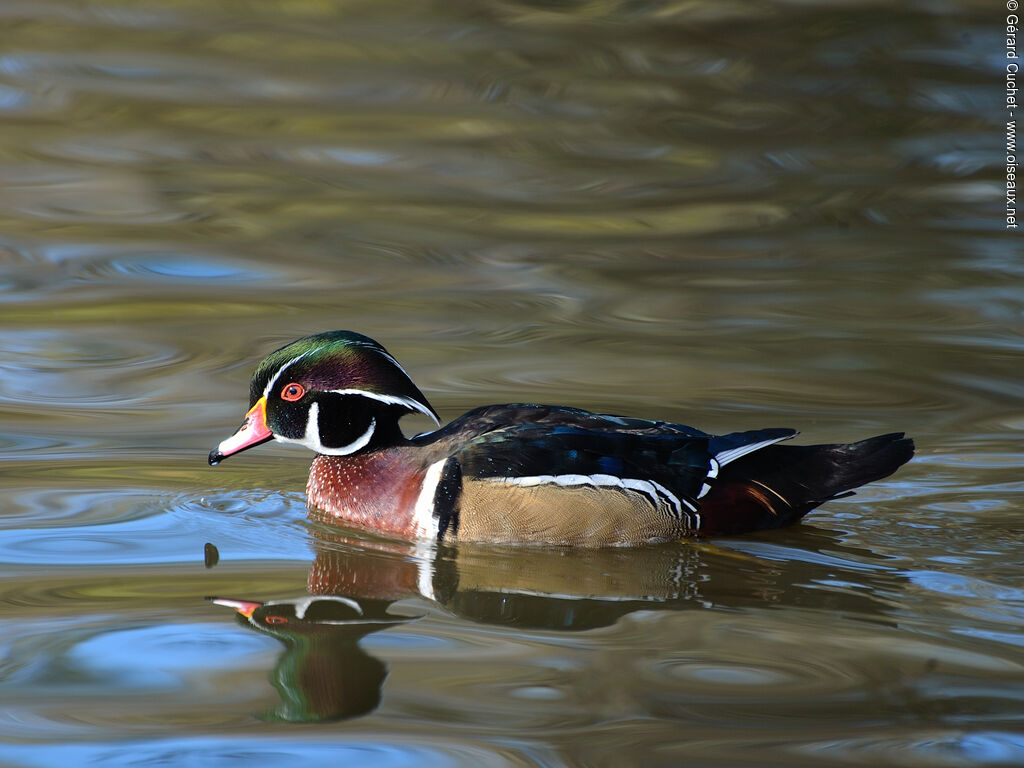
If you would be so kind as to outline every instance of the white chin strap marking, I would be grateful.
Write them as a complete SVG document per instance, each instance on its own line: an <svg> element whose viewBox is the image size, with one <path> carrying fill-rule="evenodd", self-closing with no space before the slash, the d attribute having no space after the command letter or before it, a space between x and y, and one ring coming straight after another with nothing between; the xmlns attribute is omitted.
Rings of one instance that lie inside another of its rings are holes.
<svg viewBox="0 0 1024 768"><path fill-rule="evenodd" d="M304 437L300 439L289 438L278 435L274 436L277 441L302 445L320 454L329 455L349 455L366 446L372 438L375 428L375 418L371 418L370 423L366 431L349 444L339 447L328 447L323 445L321 441L318 421L319 411L319 403L313 403L309 409Z"/></svg>

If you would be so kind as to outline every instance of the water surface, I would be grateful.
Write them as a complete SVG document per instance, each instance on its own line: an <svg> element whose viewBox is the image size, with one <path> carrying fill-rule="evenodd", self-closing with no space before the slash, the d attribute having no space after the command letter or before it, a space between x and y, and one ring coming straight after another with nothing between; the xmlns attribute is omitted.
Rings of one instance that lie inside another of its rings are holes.
<svg viewBox="0 0 1024 768"><path fill-rule="evenodd" d="M0 588L6 630L0 643L0 765L24 768L91 764L233 766L267 760L384 766L771 765L971 766L1024 764L1024 539L1021 534L1024 269L1019 243L1001 231L1000 17L976 4L593 3L77 2L54 0L0 6L0 413ZM241 420L251 368L268 351L302 334L347 327L376 337L398 357L446 421L483 402L540 401L678 421L715 431L791 425L808 441L844 441L904 429L918 441L918 457L895 476L814 512L800 527L737 538L600 552L482 547L418 548L308 521L302 492L310 456L269 444L211 470L205 454ZM205 596L275 603L249 622Z"/></svg>

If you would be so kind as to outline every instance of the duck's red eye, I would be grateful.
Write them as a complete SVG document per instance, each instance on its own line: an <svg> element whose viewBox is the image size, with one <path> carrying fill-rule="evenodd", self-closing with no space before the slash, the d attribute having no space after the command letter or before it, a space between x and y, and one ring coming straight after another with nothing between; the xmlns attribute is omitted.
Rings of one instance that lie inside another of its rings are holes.
<svg viewBox="0 0 1024 768"><path fill-rule="evenodd" d="M286 617L275 615L267 615L264 620L268 624L281 624L288 623L288 619Z"/></svg>
<svg viewBox="0 0 1024 768"><path fill-rule="evenodd" d="M282 390L281 398L287 401L296 401L303 397L306 391L302 385L298 383L290 383Z"/></svg>

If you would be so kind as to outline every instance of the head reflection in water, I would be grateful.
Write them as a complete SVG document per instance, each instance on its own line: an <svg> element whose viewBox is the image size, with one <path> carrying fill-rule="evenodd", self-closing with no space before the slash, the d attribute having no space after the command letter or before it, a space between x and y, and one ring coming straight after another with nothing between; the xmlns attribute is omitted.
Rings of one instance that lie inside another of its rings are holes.
<svg viewBox="0 0 1024 768"><path fill-rule="evenodd" d="M411 619L386 614L391 601L377 600L356 600L339 596L305 596L291 600L261 602L215 597L207 598L213 603L235 609L241 622L254 629L274 636L285 645L285 650L272 674L271 681L282 697L282 704L269 715L273 718L293 722L310 722L357 717L373 711L380 703L382 686L387 674L387 665L360 649L359 640L368 634Z"/></svg>

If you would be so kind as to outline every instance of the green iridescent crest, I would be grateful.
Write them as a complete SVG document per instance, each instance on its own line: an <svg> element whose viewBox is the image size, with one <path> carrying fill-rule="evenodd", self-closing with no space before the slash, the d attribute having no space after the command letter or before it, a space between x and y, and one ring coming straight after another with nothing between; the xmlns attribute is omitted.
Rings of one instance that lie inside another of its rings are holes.
<svg viewBox="0 0 1024 768"><path fill-rule="evenodd" d="M363 394L383 402L401 405L409 410L416 410L437 419L436 413L394 357L376 341L359 333L341 330L321 333L301 338L274 351L260 363L250 382L250 408L261 397L271 395L292 382L300 382L308 391L333 392L347 394Z"/></svg>

